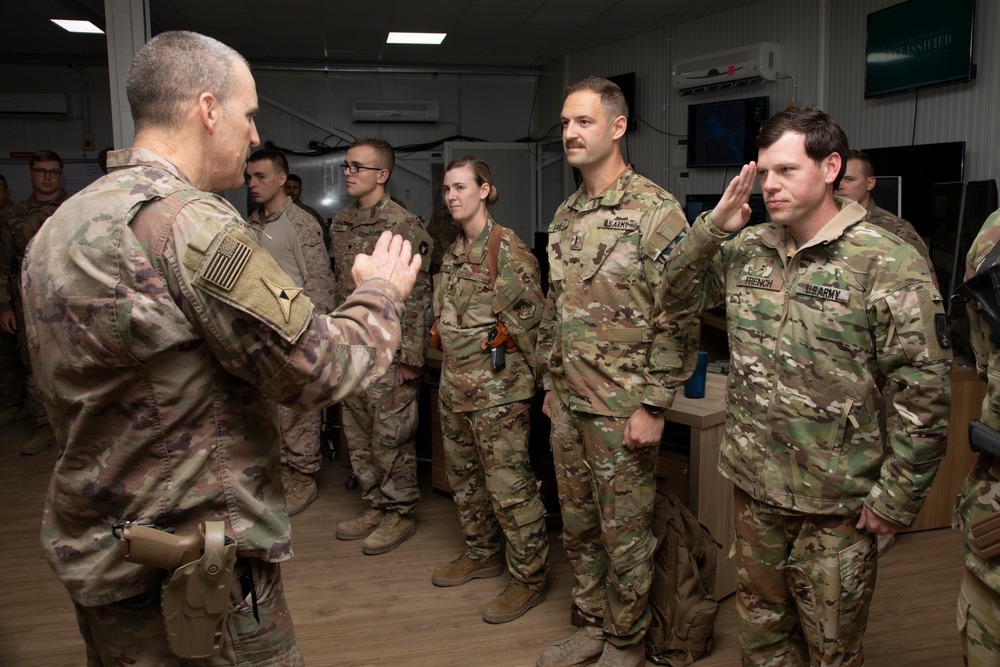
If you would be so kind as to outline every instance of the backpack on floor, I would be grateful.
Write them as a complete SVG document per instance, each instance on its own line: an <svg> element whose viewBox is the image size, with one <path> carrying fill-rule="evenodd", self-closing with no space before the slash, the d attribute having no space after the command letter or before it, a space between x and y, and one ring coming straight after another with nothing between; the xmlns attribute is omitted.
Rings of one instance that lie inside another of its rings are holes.
<svg viewBox="0 0 1000 667"><path fill-rule="evenodd" d="M646 637L647 656L653 662L674 667L687 667L711 649L715 621L720 606L712 596L718 550L722 546L713 539L709 532L672 492L658 490L651 530L657 538L657 549L653 560L654 572L649 598L652 619Z"/></svg>

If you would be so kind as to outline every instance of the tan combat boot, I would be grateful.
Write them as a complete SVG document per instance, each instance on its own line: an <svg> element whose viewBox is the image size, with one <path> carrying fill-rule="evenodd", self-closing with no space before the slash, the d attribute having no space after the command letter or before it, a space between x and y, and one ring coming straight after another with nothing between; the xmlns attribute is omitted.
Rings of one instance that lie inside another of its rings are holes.
<svg viewBox="0 0 1000 667"><path fill-rule="evenodd" d="M606 644L600 659L597 663L596 667L642 667L646 664L645 647L645 641L640 641L637 645L624 649L619 648L610 643Z"/></svg>
<svg viewBox="0 0 1000 667"><path fill-rule="evenodd" d="M488 623L495 624L505 623L516 619L522 616L530 609L544 601L545 597L544 591L531 590L518 582L511 581L500 595L485 606L482 611L483 620Z"/></svg>
<svg viewBox="0 0 1000 667"><path fill-rule="evenodd" d="M397 547L404 541L414 535L416 530L416 523L411 517L402 515L394 511L388 511L377 528L362 542L362 552L367 555L376 555L389 552Z"/></svg>
<svg viewBox="0 0 1000 667"><path fill-rule="evenodd" d="M335 533L337 539L344 540L354 540L366 538L380 525L386 513L384 510L377 508L370 508L362 515L354 519L344 521L338 524Z"/></svg>
<svg viewBox="0 0 1000 667"><path fill-rule="evenodd" d="M306 509L318 497L318 488L314 478L297 470L289 468L288 476L284 479L285 483L285 495L287 512L289 516L297 514Z"/></svg>
<svg viewBox="0 0 1000 667"><path fill-rule="evenodd" d="M536 663L536 667L578 667L592 664L594 660L602 656L606 643L605 637L602 628L586 624L570 637L552 646L540 655Z"/></svg>
<svg viewBox="0 0 1000 667"><path fill-rule="evenodd" d="M37 427L33 437L24 444L21 450L21 455L36 455L52 447L56 444L55 438L52 430L50 426L47 424Z"/></svg>
<svg viewBox="0 0 1000 667"><path fill-rule="evenodd" d="M464 553L458 558L445 565L439 566L432 573L432 583L437 586L447 587L460 585L477 578L487 578L497 576L503 572L504 566L499 560L474 560Z"/></svg>

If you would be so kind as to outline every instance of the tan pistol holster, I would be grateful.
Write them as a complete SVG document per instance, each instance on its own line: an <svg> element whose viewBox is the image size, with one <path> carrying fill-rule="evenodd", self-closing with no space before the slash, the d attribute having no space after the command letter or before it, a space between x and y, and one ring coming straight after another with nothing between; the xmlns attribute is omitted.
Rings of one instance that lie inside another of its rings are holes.
<svg viewBox="0 0 1000 667"><path fill-rule="evenodd" d="M204 525L204 546L201 558L179 566L163 584L161 602L169 646L173 653L183 659L197 659L210 657L221 652L230 604L230 598L237 547L234 541L226 545L225 524L221 521L207 521Z"/></svg>

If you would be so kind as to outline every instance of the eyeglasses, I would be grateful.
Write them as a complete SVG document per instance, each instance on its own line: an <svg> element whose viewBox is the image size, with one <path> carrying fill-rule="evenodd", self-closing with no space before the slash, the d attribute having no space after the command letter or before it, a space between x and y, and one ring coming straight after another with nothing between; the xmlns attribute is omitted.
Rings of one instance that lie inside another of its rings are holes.
<svg viewBox="0 0 1000 667"><path fill-rule="evenodd" d="M52 169L48 170L39 168L31 168L30 171L35 175L41 178L49 177L54 178L59 177L63 173L61 169Z"/></svg>
<svg viewBox="0 0 1000 667"><path fill-rule="evenodd" d="M380 171L384 168L367 166L356 164L349 164L345 162L340 164L339 166L342 171L346 171L354 176L361 170L371 170Z"/></svg>

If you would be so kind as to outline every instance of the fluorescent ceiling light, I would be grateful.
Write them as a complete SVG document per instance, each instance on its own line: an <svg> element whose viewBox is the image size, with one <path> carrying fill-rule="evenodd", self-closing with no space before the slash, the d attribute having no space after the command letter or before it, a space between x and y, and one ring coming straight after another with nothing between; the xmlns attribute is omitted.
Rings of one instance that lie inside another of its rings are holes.
<svg viewBox="0 0 1000 667"><path fill-rule="evenodd" d="M392 44L414 44L437 45L441 44L447 33L430 33L408 32L390 32L387 39L387 43Z"/></svg>
<svg viewBox="0 0 1000 667"><path fill-rule="evenodd" d="M50 19L50 20L66 30L75 33L98 34L103 34L105 33L90 21L80 20Z"/></svg>

